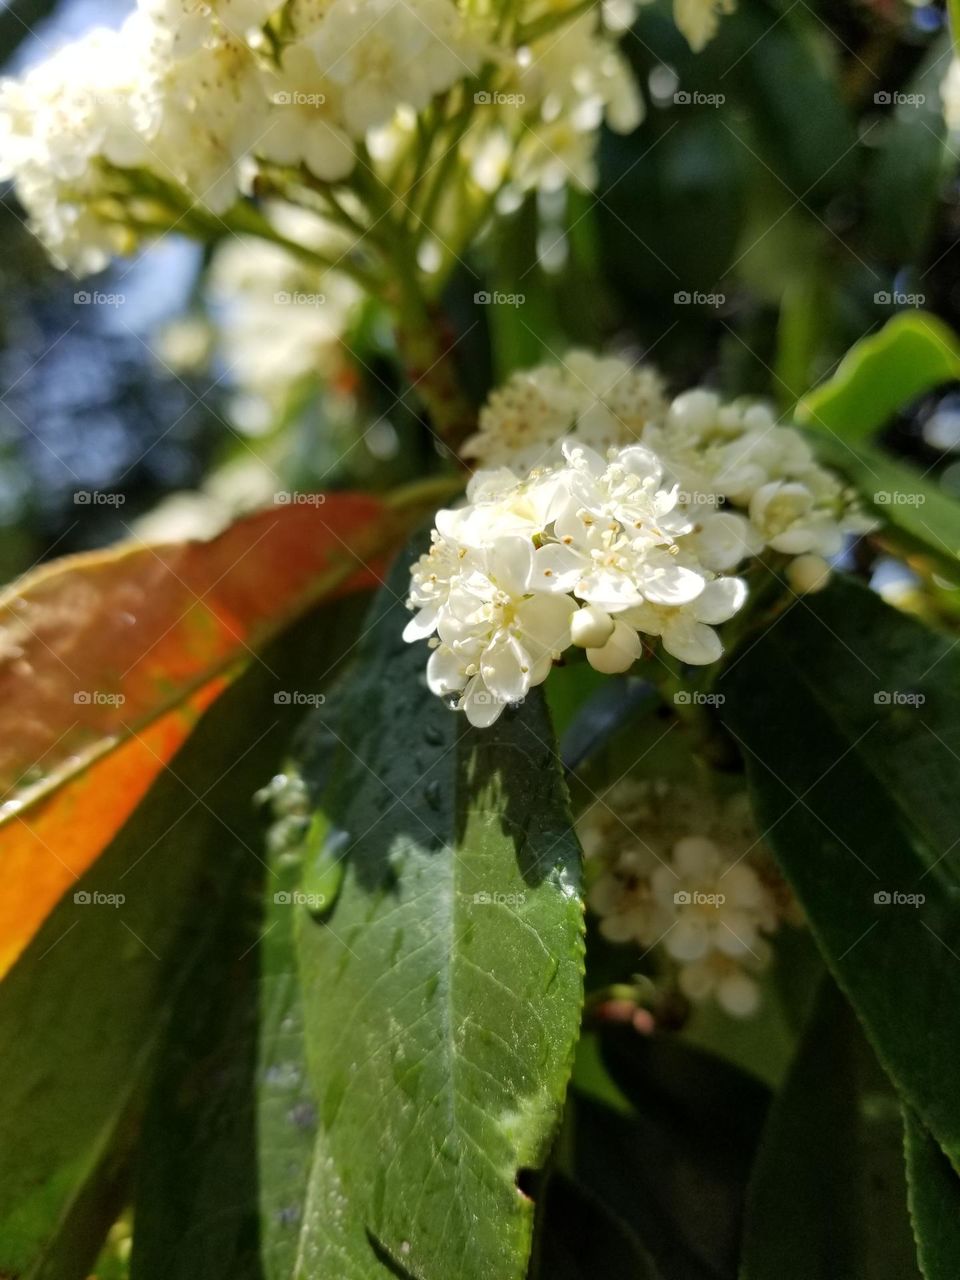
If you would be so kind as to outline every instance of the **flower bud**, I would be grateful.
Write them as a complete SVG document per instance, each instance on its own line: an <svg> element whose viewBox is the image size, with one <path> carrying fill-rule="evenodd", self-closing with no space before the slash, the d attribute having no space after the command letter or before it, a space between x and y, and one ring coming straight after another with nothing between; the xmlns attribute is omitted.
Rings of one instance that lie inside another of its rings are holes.
<svg viewBox="0 0 960 1280"><path fill-rule="evenodd" d="M830 564L819 555L808 553L795 557L787 567L786 574L789 585L798 594L811 594L819 591L827 585L831 574Z"/></svg>
<svg viewBox="0 0 960 1280"><path fill-rule="evenodd" d="M636 631L622 621L617 621L609 638L603 646L586 650L589 663L596 670L605 674L617 674L627 671L634 661L641 656L642 646Z"/></svg>
<svg viewBox="0 0 960 1280"><path fill-rule="evenodd" d="M573 614L570 624L572 643L586 649L598 649L605 645L614 633L614 621L607 612L595 605L586 605Z"/></svg>

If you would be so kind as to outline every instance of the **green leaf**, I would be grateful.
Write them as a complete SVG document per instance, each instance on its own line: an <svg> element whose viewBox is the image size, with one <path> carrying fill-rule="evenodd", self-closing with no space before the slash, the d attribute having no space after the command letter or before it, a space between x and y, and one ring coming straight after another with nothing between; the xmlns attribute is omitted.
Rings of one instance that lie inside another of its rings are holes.
<svg viewBox="0 0 960 1280"><path fill-rule="evenodd" d="M884 1280L908 1280L917 1273L907 1217L901 1155L901 1127L898 1105L849 1009L830 981L826 982L785 1085L774 1101L753 1173L745 1221L740 1280Z"/></svg>
<svg viewBox="0 0 960 1280"><path fill-rule="evenodd" d="M952 580L956 580L960 566L960 502L946 495L933 477L929 479L913 465L895 460L880 449L867 444L857 446L831 441L827 447L824 442L818 442L817 450L823 460L828 461L847 477L880 519L893 529L900 541L933 557Z"/></svg>
<svg viewBox="0 0 960 1280"><path fill-rule="evenodd" d="M598 1033L603 1059L613 1081L632 1104L633 1114L627 1117L577 1093L574 1109L573 1172L579 1180L630 1226L671 1280L734 1274L742 1210L749 1171L769 1100L769 1091L759 1080L671 1035L641 1038L632 1029L607 1027Z"/></svg>
<svg viewBox="0 0 960 1280"><path fill-rule="evenodd" d="M274 775L300 715L295 703L275 704L275 691L296 689L301 702L327 685L356 635L361 615L359 601L345 600L315 612L268 653L256 679L248 681L238 723L231 726L220 746L230 790L207 801L215 808L217 896L203 903L203 934L184 978L161 1046L140 1146L133 1259L136 1280L187 1280L202 1274L205 1280L285 1280L292 1275L313 1149L316 1109L309 1088L297 1016L298 986L292 944L292 894L299 884L300 858L279 837L286 831L298 832L306 819L271 828L271 851L263 858L263 817L255 808L255 791Z"/></svg>
<svg viewBox="0 0 960 1280"><path fill-rule="evenodd" d="M854 120L839 91L839 76L831 75L817 53L815 43L819 35L817 20L806 6L798 10L777 5L757 4L745 7L735 23L724 24L739 30L730 33L744 48L735 65L727 64L733 89L748 112L749 126L766 163L793 199L808 210L851 183L855 169L857 134ZM792 86L789 95L782 92L785 84Z"/></svg>
<svg viewBox="0 0 960 1280"><path fill-rule="evenodd" d="M571 1170L577 1181L616 1218L625 1223L669 1280L713 1280L734 1275L730 1268L718 1270L716 1257L730 1249L731 1230L736 1232L745 1186L730 1190L724 1173L711 1166L711 1155L673 1148L669 1120L662 1122L656 1117L625 1115L573 1089L568 1105L569 1125L572 1132Z"/></svg>
<svg viewBox="0 0 960 1280"><path fill-rule="evenodd" d="M578 1026L582 986L582 908L578 894L579 860L548 720L539 690L487 731L474 730L424 687L425 646L402 642L407 562L402 562L375 607L343 711L341 751L321 806L331 840L349 856L343 885L333 910L319 918L300 911L300 952L308 1052L320 1106L321 1159L316 1162L301 1250L318 1274L366 1277L399 1272L430 1280L521 1277L526 1269L534 1206L517 1185L519 1171L542 1166L559 1116ZM339 1204L364 1231L362 1252L332 1213Z"/></svg>
<svg viewBox="0 0 960 1280"><path fill-rule="evenodd" d="M896 314L882 329L850 347L833 376L805 396L798 404L795 417L802 424L820 428L852 443L866 440L908 402L941 384L960 377L960 344L952 330L935 316L920 310Z"/></svg>
<svg viewBox="0 0 960 1280"><path fill-rule="evenodd" d="M960 1159L960 1117L955 1102L960 1056L960 1024L953 1013L960 1003L960 912L955 884L960 858L955 838L960 825L956 772L960 751L960 651L855 583L840 579L819 597L801 598L757 640L733 656L717 687L725 694L722 717L742 748L759 824L803 906L824 957L859 1014L878 1056L897 1086L955 1161Z"/></svg>
<svg viewBox="0 0 960 1280"><path fill-rule="evenodd" d="M905 1150L909 1202L920 1265L925 1280L954 1280L960 1272L960 1181L941 1150L914 1112L904 1108Z"/></svg>
<svg viewBox="0 0 960 1280"><path fill-rule="evenodd" d="M538 1230L539 1247L531 1273L531 1280L594 1280L600 1275L616 1280L661 1280L661 1274L632 1231L598 1199L573 1180L556 1172L546 1182L544 1214Z"/></svg>
<svg viewBox="0 0 960 1280"><path fill-rule="evenodd" d="M870 137L869 166L866 177L866 232L872 249L891 263L917 262L930 236L938 208L946 151L946 127L939 90L944 74L945 57L950 47L946 32L932 43L919 70L905 83L905 93L916 99L900 102Z"/></svg>

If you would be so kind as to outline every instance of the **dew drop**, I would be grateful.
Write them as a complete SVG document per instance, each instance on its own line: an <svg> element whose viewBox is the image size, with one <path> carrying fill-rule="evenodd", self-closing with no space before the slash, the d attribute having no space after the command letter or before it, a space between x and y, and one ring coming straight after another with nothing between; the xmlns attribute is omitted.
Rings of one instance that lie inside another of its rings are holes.
<svg viewBox="0 0 960 1280"><path fill-rule="evenodd" d="M317 1120L317 1114L315 1106L309 1102L302 1102L295 1105L288 1113L288 1121L298 1129L307 1131L315 1128Z"/></svg>

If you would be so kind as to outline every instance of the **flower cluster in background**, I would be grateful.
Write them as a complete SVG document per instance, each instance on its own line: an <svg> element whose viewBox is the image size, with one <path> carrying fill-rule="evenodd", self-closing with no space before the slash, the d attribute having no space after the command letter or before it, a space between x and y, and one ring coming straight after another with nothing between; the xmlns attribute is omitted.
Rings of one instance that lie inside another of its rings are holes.
<svg viewBox="0 0 960 1280"><path fill-rule="evenodd" d="M686 997L696 1004L711 999L732 1016L745 1017L755 1012L760 1002L759 978L773 956L769 940L784 923L801 924L800 911L759 838L743 791L721 801L706 788L659 779L619 782L585 811L576 826L589 866L589 906L599 918L600 932L612 942L633 944L645 953L654 952Z"/></svg>
<svg viewBox="0 0 960 1280"><path fill-rule="evenodd" d="M361 236L395 204L423 233L462 244L502 188L593 182L593 149L602 119L625 131L640 120L641 104L626 64L600 14L530 0L519 7L451 0L290 0L228 0L201 7L181 0L142 0L118 31L97 29L0 88L0 175L13 179L33 226L57 262L80 272L96 270L148 237L172 228L207 239L239 227L227 218L242 196L266 190L311 200L336 216L343 208L329 196L335 187L365 194L364 215L343 220Z"/></svg>
<svg viewBox="0 0 960 1280"><path fill-rule="evenodd" d="M281 415L291 394L304 378L317 378L334 385L343 367L341 340L364 301L362 291L356 282L334 265L325 271L280 247L249 236L224 241L213 254L206 290L220 354L241 392L264 402L274 417ZM314 214L276 201L270 208L271 221L290 239L330 258L333 263L350 248L344 231Z"/></svg>

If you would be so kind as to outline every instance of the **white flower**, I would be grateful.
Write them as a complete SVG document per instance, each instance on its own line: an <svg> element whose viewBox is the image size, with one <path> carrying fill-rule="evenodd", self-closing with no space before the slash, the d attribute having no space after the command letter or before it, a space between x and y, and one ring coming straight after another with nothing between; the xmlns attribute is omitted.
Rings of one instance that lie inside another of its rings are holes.
<svg viewBox="0 0 960 1280"><path fill-rule="evenodd" d="M480 64L479 50L468 34L456 5L449 0L334 0L317 28L308 38L325 78L340 86L342 94L342 114L348 133L361 138L369 129L387 122L401 104L419 111L429 103L433 95L476 73Z"/></svg>
<svg viewBox="0 0 960 1280"><path fill-rule="evenodd" d="M651 602L629 609L624 620L649 635L660 636L665 650L683 662L694 665L704 665L716 661L722 654L722 644L713 627L731 618L745 603L748 589L742 579L719 577L704 584L702 591L688 603L672 607Z"/></svg>
<svg viewBox="0 0 960 1280"><path fill-rule="evenodd" d="M341 342L363 296L357 284L340 270L318 270L279 246L250 237L230 237L214 253L207 282L208 299L214 319L219 347L233 383L245 394L270 406L269 419L274 421L307 378L319 376L332 383L344 365ZM314 215L288 205L273 202L265 209L276 228L296 242L321 252L335 262L351 245L346 235Z"/></svg>
<svg viewBox="0 0 960 1280"><path fill-rule="evenodd" d="M483 467L507 466L522 471L559 462L559 442L569 435L599 451L629 443L638 443L646 424L667 412L660 376L646 366L631 367L626 361L575 350L568 353L560 365L544 365L516 373L502 387L493 392L480 414L478 432L468 440L462 452Z"/></svg>
<svg viewBox="0 0 960 1280"><path fill-rule="evenodd" d="M149 78L142 90L151 125L145 132L147 166L161 177L184 187L193 201L217 213L225 212L241 193L244 163L266 127L268 107L254 53L243 40L221 32L175 58L172 34L155 54Z"/></svg>
<svg viewBox="0 0 960 1280"><path fill-rule="evenodd" d="M132 251L139 237L133 231L106 215L111 191L101 160L121 165L142 163L146 153L140 133L148 121L140 90L145 77L148 49L139 15L132 16L119 31L96 29L29 70L21 80L0 80L0 179L13 179L33 228L57 263L82 273L99 270L116 254Z"/></svg>
<svg viewBox="0 0 960 1280"><path fill-rule="evenodd" d="M808 442L795 428L777 425L766 406L744 402L723 404L715 393L698 388L675 398L664 421L650 423L643 440L662 457L666 471L679 484L682 500L696 524L692 544L703 565L719 571L734 570L745 558L762 553L765 546L788 556L812 552L831 556L841 549L845 534L867 531L871 526L838 476L818 463Z"/></svg>
<svg viewBox="0 0 960 1280"><path fill-rule="evenodd" d="M705 836L691 835L678 840L674 847L670 865L659 867L651 874L652 887L662 902L674 904L676 920L664 942L665 951L681 963L701 960L713 950L739 959L759 953L761 932L771 932L776 926L776 905L754 868L745 861L731 863L728 856L717 842Z"/></svg>
<svg viewBox="0 0 960 1280"><path fill-rule="evenodd" d="M811 490L801 482L773 481L760 487L751 498L749 512L751 521L766 543L775 550L795 555L812 551L833 555L841 549L843 533L829 512L817 509L816 497Z"/></svg>
<svg viewBox="0 0 960 1280"><path fill-rule="evenodd" d="M696 1004L712 998L731 1016L746 1017L755 1011L761 998L757 978L769 964L773 954L768 940L784 922L801 923L797 907L758 839L744 792L719 802L704 780L698 785L660 780L618 783L588 809L576 825L588 859L588 904L600 917L600 931L612 941L637 943L644 951L655 948L683 993ZM600 874L591 874L590 864L600 863Z"/></svg>
<svg viewBox="0 0 960 1280"><path fill-rule="evenodd" d="M761 552L764 545L763 538L746 517L730 510L718 510L699 515L690 540L698 558L709 569L722 572L734 570L746 559Z"/></svg>
<svg viewBox="0 0 960 1280"><path fill-rule="evenodd" d="M612 942L635 942L644 949L653 946L668 932L673 923L673 912L662 903L651 885L650 877L656 863L652 856L640 849L630 849L622 854L611 868L600 875L589 891L588 904L600 918L600 932Z"/></svg>
<svg viewBox="0 0 960 1280"><path fill-rule="evenodd" d="M460 694L459 704L472 724L483 727L496 721L505 706L522 700L530 688L544 681L552 664L570 644L570 619L577 606L569 598L527 594L533 544L523 539L506 537L483 551L468 551L459 561L459 571L439 593L446 596L435 617L439 642L427 665L427 683L432 692L441 696ZM424 610L433 608L427 604L403 633L407 640L419 638L427 623Z"/></svg>
<svg viewBox="0 0 960 1280"><path fill-rule="evenodd" d="M325 181L335 182L345 179L355 166L354 145L340 124L340 90L330 79L322 79L316 55L303 44L289 46L283 51L279 67L261 73L266 95L273 104L265 132L256 142L257 155L262 159L283 166L295 166L303 162L315 176Z"/></svg>

